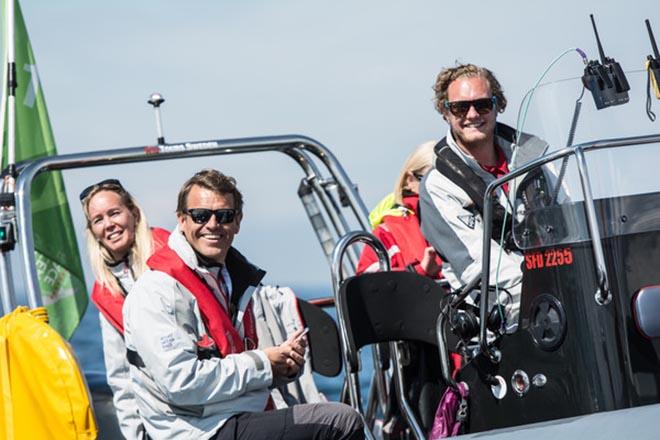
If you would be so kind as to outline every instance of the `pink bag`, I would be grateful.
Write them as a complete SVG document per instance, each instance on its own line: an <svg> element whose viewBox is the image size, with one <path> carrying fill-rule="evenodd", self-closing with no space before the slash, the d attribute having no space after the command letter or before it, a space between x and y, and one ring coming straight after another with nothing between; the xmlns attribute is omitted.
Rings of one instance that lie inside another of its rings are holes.
<svg viewBox="0 0 660 440"><path fill-rule="evenodd" d="M469 392L467 384L463 382L457 382L457 390L449 386L444 393L435 414L433 425L429 434L429 440L433 440L445 438L452 436L458 435L461 427L467 416L467 399Z"/></svg>

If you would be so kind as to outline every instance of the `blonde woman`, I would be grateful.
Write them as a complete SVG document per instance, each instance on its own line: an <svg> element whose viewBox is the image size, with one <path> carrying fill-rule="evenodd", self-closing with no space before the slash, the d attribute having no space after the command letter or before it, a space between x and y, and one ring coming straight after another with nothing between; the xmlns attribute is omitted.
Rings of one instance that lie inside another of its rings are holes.
<svg viewBox="0 0 660 440"><path fill-rule="evenodd" d="M436 279L442 279L442 261L423 236L420 229L419 209L419 184L426 173L432 168L435 157L434 148L436 142L430 141L418 146L406 160L396 181L394 192L383 199L370 215L370 220L373 232L382 242L388 251L393 270L413 270L418 273ZM366 246L358 265L357 273L377 271L379 266L376 255L371 248Z"/></svg>
<svg viewBox="0 0 660 440"><path fill-rule="evenodd" d="M87 221L85 232L90 262L96 278L91 297L100 312L100 316L107 381L113 393L113 400L122 434L128 439L144 439L145 434L134 397L130 388L129 367L126 357L126 350L123 339L123 328L122 309L125 297L131 289L134 282L147 268L146 261L154 251L166 245L170 233L160 228L149 228L144 214L133 198L116 179L107 179L88 187L80 193L80 198Z"/></svg>

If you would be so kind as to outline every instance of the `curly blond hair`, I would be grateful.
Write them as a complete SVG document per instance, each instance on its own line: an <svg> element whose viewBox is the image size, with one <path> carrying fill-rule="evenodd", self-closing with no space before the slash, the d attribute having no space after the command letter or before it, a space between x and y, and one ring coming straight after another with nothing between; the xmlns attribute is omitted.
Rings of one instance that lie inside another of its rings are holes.
<svg viewBox="0 0 660 440"><path fill-rule="evenodd" d="M506 109L507 102L500 84L493 74L489 69L471 64L459 64L457 66L443 69L437 76L436 81L433 87L435 94L434 100L436 110L443 115L445 110L444 104L448 99L448 95L447 91L450 84L457 79L463 77L480 77L486 80L489 84L492 95L496 97L497 101L497 111L501 113Z"/></svg>

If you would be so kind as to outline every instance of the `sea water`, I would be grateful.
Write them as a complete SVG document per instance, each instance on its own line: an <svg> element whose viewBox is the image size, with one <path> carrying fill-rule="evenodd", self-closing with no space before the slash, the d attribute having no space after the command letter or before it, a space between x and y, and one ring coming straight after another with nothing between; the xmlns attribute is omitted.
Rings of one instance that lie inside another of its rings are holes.
<svg viewBox="0 0 660 440"><path fill-rule="evenodd" d="M107 385L105 368L103 359L102 342L98 310L91 301L79 326L70 341L82 367L90 389L98 391L105 390L110 393ZM318 388L329 400L334 401L338 400L344 376L343 371L336 377L330 378L314 374L316 384ZM360 376L363 398L365 397L373 369L370 351L362 353L362 370ZM328 289L323 287L293 288L297 295L304 299L310 299L330 296ZM325 310L336 320L334 307Z"/></svg>

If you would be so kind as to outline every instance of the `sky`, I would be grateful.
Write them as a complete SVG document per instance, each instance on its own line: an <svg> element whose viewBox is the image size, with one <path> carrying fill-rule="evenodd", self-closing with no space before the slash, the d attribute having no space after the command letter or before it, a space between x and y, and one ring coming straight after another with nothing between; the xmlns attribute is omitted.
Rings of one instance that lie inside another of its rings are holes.
<svg viewBox="0 0 660 440"><path fill-rule="evenodd" d="M447 127L434 109L432 86L439 71L458 62L470 62L488 67L499 78L510 105L498 120L514 126L520 101L553 59L570 47L580 47L593 59L597 53L588 13L594 13L607 55L616 58L626 71L640 69L651 50L643 20L649 18L660 38L660 15L655 1L483 1L461 2L421 1L331 1L301 0L263 1L157 0L97 2L77 0L25 0L21 2L60 154L154 144L156 136L153 110L145 101L156 90L166 98L161 114L166 142L176 142L301 133L322 142L339 159L370 209L391 189L405 158L419 143L444 136ZM213 167L236 177L246 199L245 219L234 244L256 264L268 270L267 283L331 291L330 271L295 192L303 175L291 160L278 153L259 155L203 158L68 171L64 175L76 227L81 232L84 224L76 196L84 186L108 177L118 177L140 202L152 225L173 228L176 193L183 182L200 168ZM531 107L530 125L560 142L564 132L537 120L570 119L569 115L536 104ZM546 74L548 82L582 75L583 63L573 54L564 57ZM658 126L645 123L640 130L651 130ZM632 84L640 94L641 81Z"/></svg>

